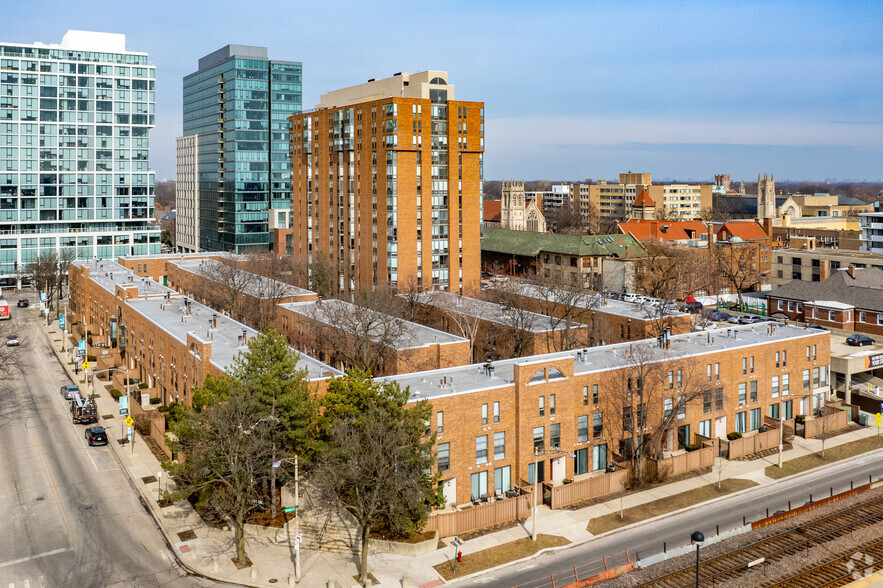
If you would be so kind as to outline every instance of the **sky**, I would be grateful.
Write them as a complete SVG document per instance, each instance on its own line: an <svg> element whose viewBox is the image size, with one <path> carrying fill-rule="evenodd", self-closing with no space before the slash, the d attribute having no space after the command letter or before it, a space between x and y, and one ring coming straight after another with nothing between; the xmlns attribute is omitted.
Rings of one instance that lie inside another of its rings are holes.
<svg viewBox="0 0 883 588"><path fill-rule="evenodd" d="M405 71L447 70L458 99L486 103L485 179L544 179L557 180L614 179L624 171L650 172L655 180L712 181L715 173L729 173L734 181L756 179L758 173L774 173L777 180L883 180L883 1L639 1L544 2L513 0L414 2L269 1L188 0L139 2L112 0L5 0L0 27L0 41L59 43L67 29L125 33L128 50L146 52L156 67L156 127L150 133L150 159L159 179L174 177L175 138L181 134L182 77L197 70L198 59L228 44L266 46L271 59L302 61L304 109L315 107L322 93Z"/></svg>

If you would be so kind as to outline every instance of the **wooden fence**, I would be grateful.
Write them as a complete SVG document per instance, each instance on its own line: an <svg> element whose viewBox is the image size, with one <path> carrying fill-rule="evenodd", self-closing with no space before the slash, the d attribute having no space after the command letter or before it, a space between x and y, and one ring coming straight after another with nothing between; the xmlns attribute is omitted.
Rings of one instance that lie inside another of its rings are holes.
<svg viewBox="0 0 883 588"><path fill-rule="evenodd" d="M492 502L451 512L440 512L430 515L423 531L438 531L440 537L447 537L457 535L530 516L533 498L531 491L519 496L506 499L499 499Z"/></svg>
<svg viewBox="0 0 883 588"><path fill-rule="evenodd" d="M159 446L163 452L169 459L173 459L173 455L165 440L165 435L166 423L164 415L156 410L146 410L141 407L140 403L134 402L129 402L129 410L134 420L146 423L149 428L149 435ZM182 456L174 456L180 459Z"/></svg>
<svg viewBox="0 0 883 588"><path fill-rule="evenodd" d="M711 467L717 454L716 448L713 443L709 443L700 449L693 451L658 460L648 460L646 465L648 473L658 476L664 473L667 477L676 476L707 467Z"/></svg>
<svg viewBox="0 0 883 588"><path fill-rule="evenodd" d="M771 429L764 432L760 432L734 440L729 440L729 454L728 459L732 460L771 449L778 448L779 440L779 428Z"/></svg>
<svg viewBox="0 0 883 588"><path fill-rule="evenodd" d="M568 484L552 486L551 491L551 508L555 509L579 502L619 492L623 484L627 483L628 473L627 469L623 468L611 473L588 478Z"/></svg>
<svg viewBox="0 0 883 588"><path fill-rule="evenodd" d="M845 410L835 409L829 409L831 412L822 417L808 418L805 421L804 437L808 439L817 437L825 433L830 433L846 427L848 424L849 413Z"/></svg>

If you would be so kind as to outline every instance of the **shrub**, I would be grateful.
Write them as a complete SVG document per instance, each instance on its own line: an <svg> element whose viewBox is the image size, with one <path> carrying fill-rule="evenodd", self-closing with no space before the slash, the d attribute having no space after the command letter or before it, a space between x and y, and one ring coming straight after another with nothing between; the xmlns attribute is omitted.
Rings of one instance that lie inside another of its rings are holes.
<svg viewBox="0 0 883 588"><path fill-rule="evenodd" d="M730 440L736 440L742 438L742 434L738 432L731 432L727 434L727 438Z"/></svg>
<svg viewBox="0 0 883 588"><path fill-rule="evenodd" d="M150 404L155 405L159 404L161 403L161 399L157 397L154 397L150 398Z"/></svg>
<svg viewBox="0 0 883 588"><path fill-rule="evenodd" d="M96 362L97 360L97 356L93 355L87 355L87 361L90 362Z"/></svg>
<svg viewBox="0 0 883 588"><path fill-rule="evenodd" d="M135 384L135 379L133 378L128 378L125 380L125 384L127 385L131 385Z"/></svg>
<svg viewBox="0 0 883 588"><path fill-rule="evenodd" d="M157 410L158 412L163 413L167 413L170 409L171 408L167 405L162 405L157 408Z"/></svg>
<svg viewBox="0 0 883 588"><path fill-rule="evenodd" d="M115 389L110 389L109 392L112 397L114 400L118 400L122 395L122 394L119 390Z"/></svg>
<svg viewBox="0 0 883 588"><path fill-rule="evenodd" d="M685 445L685 451L690 452L698 450L701 448L701 444L697 443L693 444L689 444Z"/></svg>
<svg viewBox="0 0 883 588"><path fill-rule="evenodd" d="M564 485L570 484L574 481L572 479L566 478L562 480Z"/></svg>
<svg viewBox="0 0 883 588"><path fill-rule="evenodd" d="M148 384L146 382L142 382L138 384L138 388L143 390L148 388Z"/></svg>

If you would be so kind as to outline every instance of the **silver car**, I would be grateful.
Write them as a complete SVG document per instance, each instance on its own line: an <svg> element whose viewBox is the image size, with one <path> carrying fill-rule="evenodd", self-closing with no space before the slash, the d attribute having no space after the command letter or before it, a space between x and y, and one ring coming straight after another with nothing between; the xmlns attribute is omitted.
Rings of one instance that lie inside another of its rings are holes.
<svg viewBox="0 0 883 588"><path fill-rule="evenodd" d="M66 385L62 385L60 389L62 395L66 400L70 400L74 398L74 396L79 390L78 385L68 384Z"/></svg>

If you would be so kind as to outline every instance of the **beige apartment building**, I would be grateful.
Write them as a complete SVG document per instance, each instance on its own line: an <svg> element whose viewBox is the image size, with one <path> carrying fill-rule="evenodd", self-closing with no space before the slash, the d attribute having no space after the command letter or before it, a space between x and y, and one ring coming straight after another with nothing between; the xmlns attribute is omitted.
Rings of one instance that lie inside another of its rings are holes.
<svg viewBox="0 0 883 588"><path fill-rule="evenodd" d="M815 249L812 237L807 240L808 249L780 249L772 252L771 283L773 288L777 288L795 280L810 282L822 282L839 270L845 270L851 266L857 268L875 268L883 270L883 253L862 252L826 249Z"/></svg>
<svg viewBox="0 0 883 588"><path fill-rule="evenodd" d="M698 220L703 210L712 208L712 186L696 184L652 184L651 173L620 173L618 183L609 183L604 180L588 186L588 209L595 208L602 220L621 221L630 218L633 203L642 190L646 190L656 207L656 218L670 220ZM584 208L584 185L574 185L573 196L579 201L581 212Z"/></svg>
<svg viewBox="0 0 883 588"><path fill-rule="evenodd" d="M292 255L305 255L314 266L321 255L328 262L335 295L386 287L402 290L438 289L467 294L480 290L480 238L484 133L484 103L457 101L446 71L426 71L414 74L405 73L324 94L315 110L291 116L293 180Z"/></svg>

